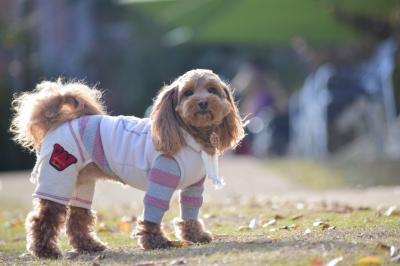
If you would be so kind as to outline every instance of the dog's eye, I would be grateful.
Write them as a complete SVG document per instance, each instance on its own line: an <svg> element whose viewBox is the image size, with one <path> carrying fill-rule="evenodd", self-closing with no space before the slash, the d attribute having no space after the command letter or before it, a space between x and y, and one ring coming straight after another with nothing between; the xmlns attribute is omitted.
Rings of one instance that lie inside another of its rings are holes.
<svg viewBox="0 0 400 266"><path fill-rule="evenodd" d="M184 92L184 96L188 97L193 95L193 91L192 90L188 90Z"/></svg>
<svg viewBox="0 0 400 266"><path fill-rule="evenodd" d="M208 88L208 92L212 94L217 94L217 89L213 87L209 87L211 88Z"/></svg>

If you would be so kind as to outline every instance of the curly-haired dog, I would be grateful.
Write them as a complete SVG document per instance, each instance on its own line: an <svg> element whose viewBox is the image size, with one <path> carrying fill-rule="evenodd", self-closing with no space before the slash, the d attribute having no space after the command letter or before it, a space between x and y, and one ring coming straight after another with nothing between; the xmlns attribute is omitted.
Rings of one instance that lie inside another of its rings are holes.
<svg viewBox="0 0 400 266"><path fill-rule="evenodd" d="M175 190L180 189L181 216L175 222L177 238L197 243L206 243L212 240L212 235L206 231L198 216L202 202L203 184L206 176L211 177L216 184L222 184L216 173L216 165L217 155L229 148L235 147L244 135L242 121L235 106L229 86L210 70L192 70L179 77L171 84L162 88L155 101L150 120L122 116L112 117L105 114L100 91L79 83L45 82L39 83L34 91L24 93L14 99L13 106L16 113L12 121L11 130L15 135L15 140L24 147L36 152L37 160L31 179L38 183L34 195L35 201L35 208L28 216L26 221L27 239L27 248L33 255L43 258L60 256L57 240L58 234L66 221L68 240L73 248L80 252L93 252L105 250L106 246L95 235L94 228L96 217L91 208L91 204L96 180L102 178L115 180L146 191L143 214L137 225L137 234L139 245L145 249L169 248L172 244L164 235L160 226L164 212L168 210L171 197Z"/></svg>

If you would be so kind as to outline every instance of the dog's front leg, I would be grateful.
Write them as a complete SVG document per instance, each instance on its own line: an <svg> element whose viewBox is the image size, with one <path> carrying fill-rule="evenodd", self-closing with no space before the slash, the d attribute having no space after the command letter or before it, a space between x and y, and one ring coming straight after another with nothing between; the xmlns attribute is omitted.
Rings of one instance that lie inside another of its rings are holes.
<svg viewBox="0 0 400 266"><path fill-rule="evenodd" d="M152 249L160 249L172 247L172 243L165 236L162 231L161 222L165 212L169 209L170 200L180 181L181 175L179 165L172 157L161 155L156 159L152 168L149 172L147 189L144 200L144 207L143 218L138 220L136 231L136 235L138 238L138 245L147 250Z"/></svg>
<svg viewBox="0 0 400 266"><path fill-rule="evenodd" d="M34 210L28 214L25 225L27 233L27 250L33 255L39 258L56 258L62 256L58 246L58 235L65 221L67 207L61 204L44 199L36 199Z"/></svg>
<svg viewBox="0 0 400 266"><path fill-rule="evenodd" d="M181 190L180 194L181 214L181 218L175 218L174 221L175 230L177 238L182 240L189 241L195 243L209 243L212 239L212 234L205 229L202 221L198 217L200 208L202 205L203 199L202 194L204 190L204 184L205 178L196 183L186 188Z"/></svg>

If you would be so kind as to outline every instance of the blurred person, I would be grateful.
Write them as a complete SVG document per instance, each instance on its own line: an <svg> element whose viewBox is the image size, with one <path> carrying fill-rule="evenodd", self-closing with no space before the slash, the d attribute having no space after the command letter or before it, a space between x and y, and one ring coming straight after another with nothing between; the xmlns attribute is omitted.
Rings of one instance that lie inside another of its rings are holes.
<svg viewBox="0 0 400 266"><path fill-rule="evenodd" d="M281 84L277 78L267 70L262 62L255 61L251 61L242 64L232 82L241 98L240 107L241 113L249 119L249 123L247 127L247 136L237 151L240 154L252 154L258 156L264 156L270 153L283 153L288 129L286 126L285 117L287 106L287 98Z"/></svg>

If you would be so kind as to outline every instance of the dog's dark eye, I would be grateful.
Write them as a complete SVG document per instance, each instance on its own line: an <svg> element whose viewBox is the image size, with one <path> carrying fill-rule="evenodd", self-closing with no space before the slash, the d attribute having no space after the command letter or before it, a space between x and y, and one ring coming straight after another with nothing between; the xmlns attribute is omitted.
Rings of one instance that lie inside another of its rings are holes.
<svg viewBox="0 0 400 266"><path fill-rule="evenodd" d="M193 91L192 90L188 90L184 92L184 96L188 97L193 95Z"/></svg>
<svg viewBox="0 0 400 266"><path fill-rule="evenodd" d="M208 88L208 92L212 94L217 94L217 89L213 87L209 87L211 88Z"/></svg>

